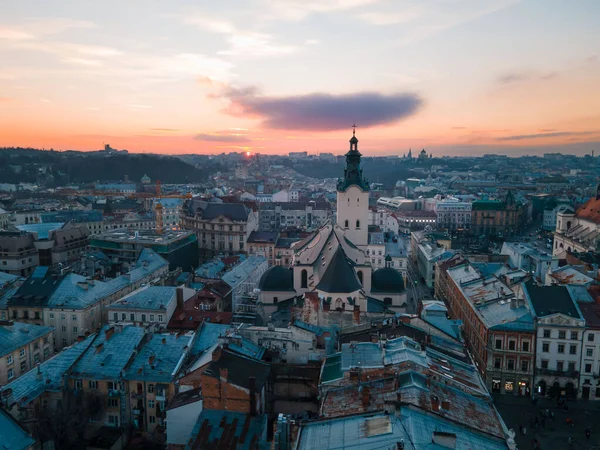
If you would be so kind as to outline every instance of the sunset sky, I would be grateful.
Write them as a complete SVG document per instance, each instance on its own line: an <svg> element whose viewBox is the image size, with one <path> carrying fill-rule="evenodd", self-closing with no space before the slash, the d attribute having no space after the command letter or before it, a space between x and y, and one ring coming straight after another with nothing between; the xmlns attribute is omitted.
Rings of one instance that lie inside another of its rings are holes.
<svg viewBox="0 0 600 450"><path fill-rule="evenodd" d="M186 153L216 153L234 151L283 154L292 151L344 153L355 121L362 152L367 155L399 154L424 147L437 156L492 153L535 154L553 151L600 154L600 0L222 0L218 1L106 0L93 2L76 0L20 0L0 2L0 146L24 146L59 149L96 150L106 143L135 152Z"/></svg>

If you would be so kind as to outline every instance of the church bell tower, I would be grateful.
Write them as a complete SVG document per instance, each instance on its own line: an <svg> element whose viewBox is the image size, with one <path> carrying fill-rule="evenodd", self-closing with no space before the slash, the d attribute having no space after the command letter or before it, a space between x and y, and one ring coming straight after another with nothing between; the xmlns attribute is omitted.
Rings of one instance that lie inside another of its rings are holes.
<svg viewBox="0 0 600 450"><path fill-rule="evenodd" d="M369 197L369 182L363 177L361 165L361 154L358 150L358 140L355 133L356 126L353 124L353 134L350 140L350 149L346 154L346 167L344 171L344 177L339 179L337 183L337 225L344 229L346 237L355 245L359 247L368 245L368 227L369 211L368 207Z"/></svg>

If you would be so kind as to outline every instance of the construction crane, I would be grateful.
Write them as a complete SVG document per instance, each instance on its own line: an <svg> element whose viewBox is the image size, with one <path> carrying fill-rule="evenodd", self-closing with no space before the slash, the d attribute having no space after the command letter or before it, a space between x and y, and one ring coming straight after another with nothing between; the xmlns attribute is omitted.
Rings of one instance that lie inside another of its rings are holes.
<svg viewBox="0 0 600 450"><path fill-rule="evenodd" d="M164 198L169 198L192 199L192 193L182 194L175 194L163 195L160 180L156 180L156 202L155 206L156 222L156 229L157 233L162 234L164 230L163 213L163 207L161 201Z"/></svg>

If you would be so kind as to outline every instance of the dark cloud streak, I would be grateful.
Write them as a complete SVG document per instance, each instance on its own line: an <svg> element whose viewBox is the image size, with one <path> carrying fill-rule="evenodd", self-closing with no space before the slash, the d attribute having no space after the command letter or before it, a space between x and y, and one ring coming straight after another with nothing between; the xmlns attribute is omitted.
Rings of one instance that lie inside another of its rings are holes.
<svg viewBox="0 0 600 450"><path fill-rule="evenodd" d="M228 135L218 135L201 133L196 135L193 139L200 141L213 142L236 143L247 143L252 140L244 136Z"/></svg>
<svg viewBox="0 0 600 450"><path fill-rule="evenodd" d="M254 87L239 90L230 88L224 96L232 102L227 112L232 115L248 115L263 118L263 126L273 129L319 131L330 131L344 129L355 123L360 127L368 127L389 124L414 115L423 106L423 100L416 94L410 93L383 94L375 92L368 92L340 95L334 95L319 93L285 97L272 97L259 95Z"/></svg>
<svg viewBox="0 0 600 450"><path fill-rule="evenodd" d="M600 133L596 131L570 132L563 132L539 133L534 134L518 135L500 137L495 140L500 141L514 141L530 139L552 138L555 137L580 136L592 135Z"/></svg>

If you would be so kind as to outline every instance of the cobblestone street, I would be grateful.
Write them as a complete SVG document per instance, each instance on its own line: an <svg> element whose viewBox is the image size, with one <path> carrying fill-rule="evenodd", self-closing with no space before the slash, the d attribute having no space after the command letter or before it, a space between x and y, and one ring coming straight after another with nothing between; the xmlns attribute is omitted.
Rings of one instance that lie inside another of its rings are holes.
<svg viewBox="0 0 600 450"><path fill-rule="evenodd" d="M537 405L533 405L530 399L526 398L499 395L494 397L496 406L509 429L513 429L516 434L516 440L519 450L529 450L534 448L532 440L536 439L540 442L542 450L582 449L600 449L600 405L595 402L567 402L568 410L558 406L555 400L539 399ZM547 409L554 413L554 419L542 417L542 411ZM587 428L591 429L591 437L587 440L585 432ZM520 434L520 424L526 428L526 435ZM574 420L574 426L567 425L567 418ZM538 427L534 426L536 416L538 420ZM569 447L569 437L573 442ZM545 424L545 429L541 426Z"/></svg>

